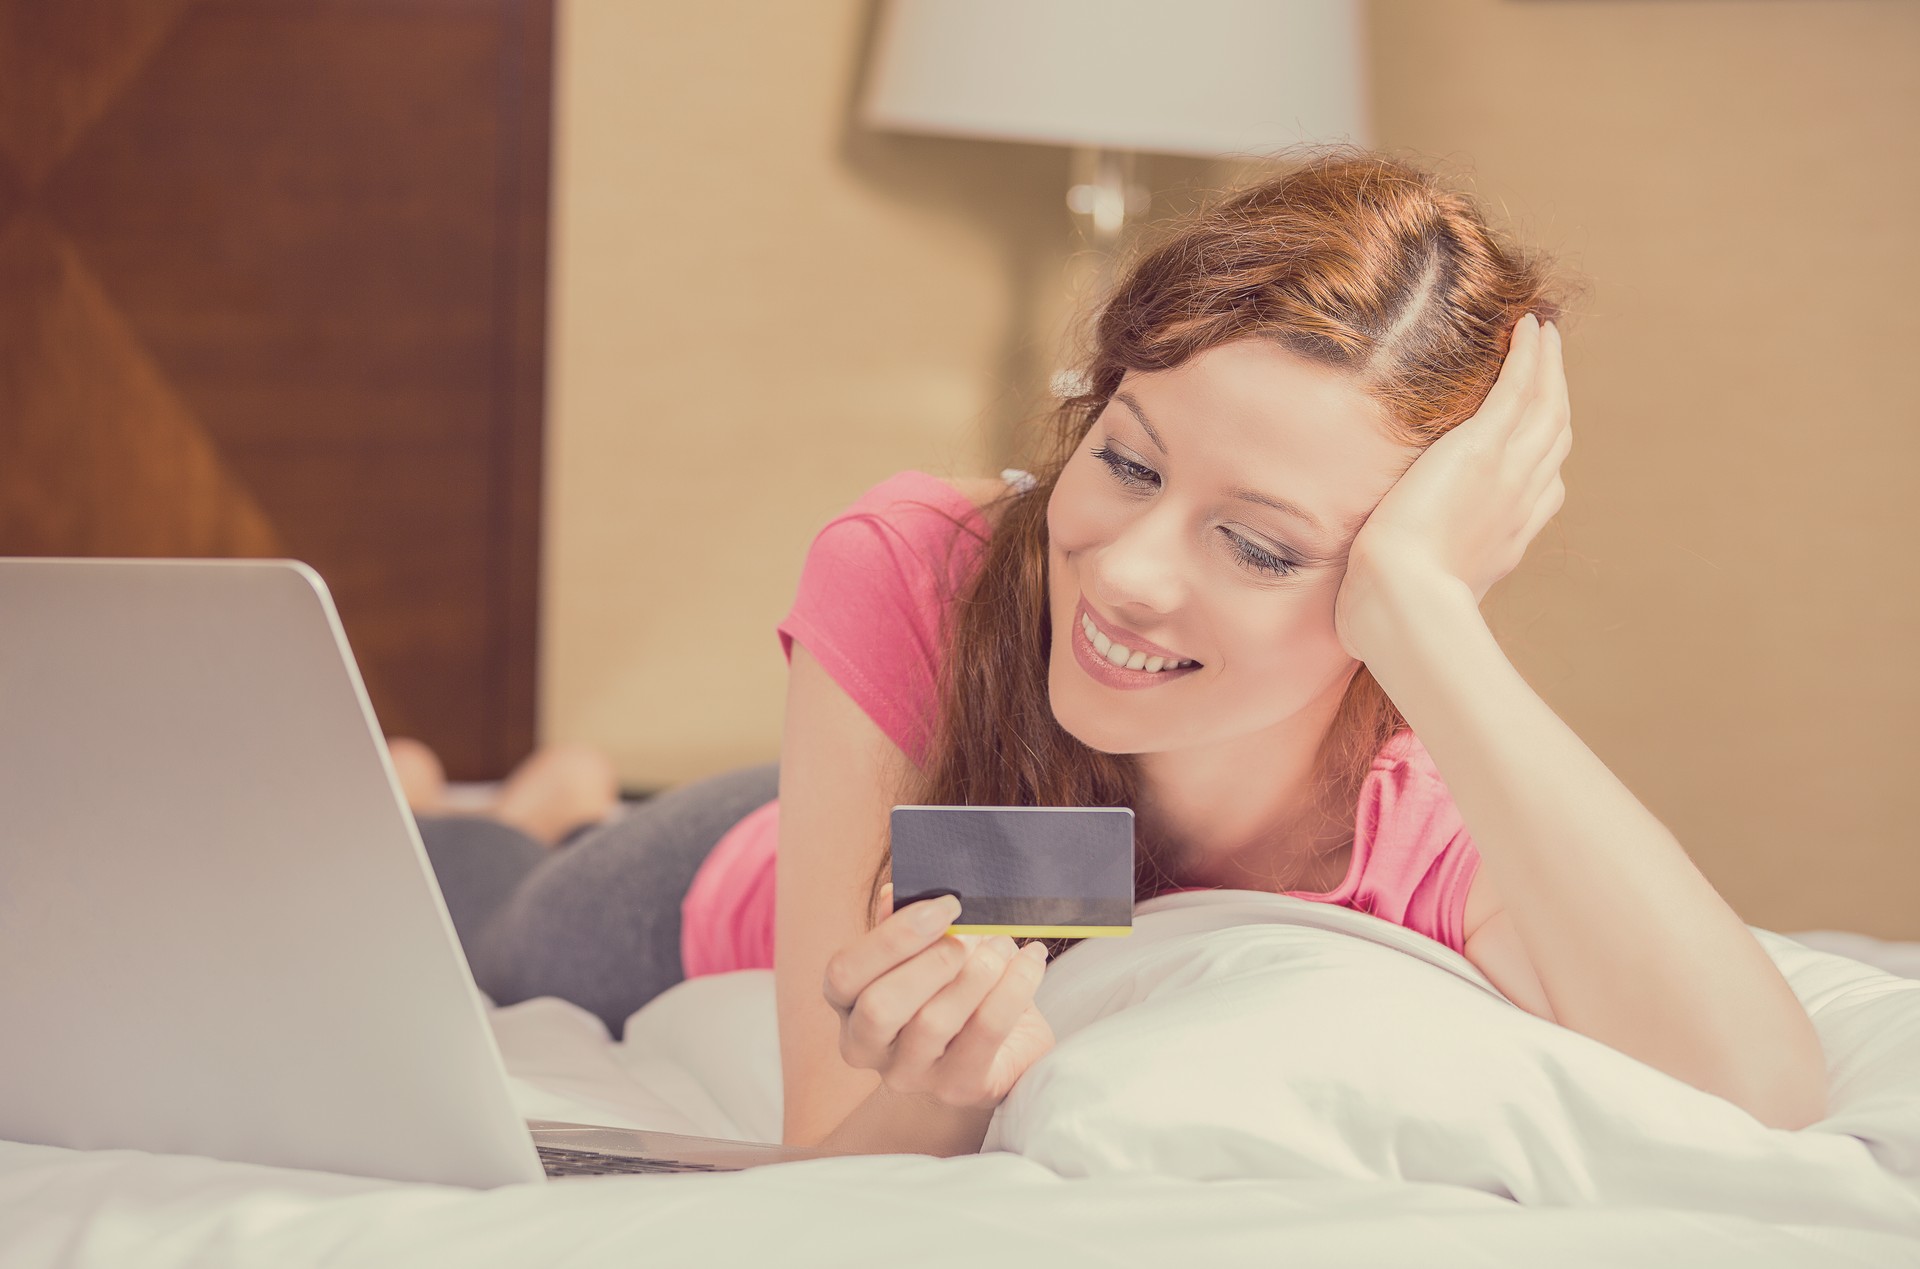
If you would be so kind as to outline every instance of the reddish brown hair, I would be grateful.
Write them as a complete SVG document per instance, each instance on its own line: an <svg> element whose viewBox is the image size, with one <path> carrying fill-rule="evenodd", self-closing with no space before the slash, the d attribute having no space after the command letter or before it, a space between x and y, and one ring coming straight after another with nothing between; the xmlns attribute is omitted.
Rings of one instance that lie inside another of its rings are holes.
<svg viewBox="0 0 1920 1269"><path fill-rule="evenodd" d="M1289 151L1280 174L1229 194L1173 224L1136 252L1096 319L1077 394L1059 400L1043 433L1030 490L1008 493L984 508L993 526L971 577L960 583L944 632L928 761L911 778L906 801L931 805L1138 806L1137 758L1095 751L1061 728L1050 707L1047 506L1060 473L1126 373L1171 370L1202 351L1242 338L1269 339L1312 363L1345 372L1380 405L1393 443L1423 448L1474 414L1498 376L1514 326L1530 310L1543 321L1563 317L1566 289L1540 260L1501 240L1470 201L1409 161L1343 145ZM1315 805L1336 849L1349 841L1359 789L1374 756L1405 720L1363 665L1354 674L1315 760ZM1177 885L1152 826L1137 818L1138 899ZM871 880L870 911L890 868L890 851ZM1077 940L1048 940L1056 954Z"/></svg>

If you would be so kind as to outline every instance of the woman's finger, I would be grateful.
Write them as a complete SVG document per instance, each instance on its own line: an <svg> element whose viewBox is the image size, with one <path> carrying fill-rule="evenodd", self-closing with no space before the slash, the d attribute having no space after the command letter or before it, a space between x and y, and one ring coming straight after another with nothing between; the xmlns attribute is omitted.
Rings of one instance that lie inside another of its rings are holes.
<svg viewBox="0 0 1920 1269"><path fill-rule="evenodd" d="M1497 432L1504 435L1512 428L1534 390L1540 348L1539 323L1530 311L1522 317L1514 329L1503 365L1494 385L1473 417L1489 421Z"/></svg>
<svg viewBox="0 0 1920 1269"><path fill-rule="evenodd" d="M841 1032L841 1053L852 1066L878 1070L893 1052L898 1036L928 1000L957 974L966 960L965 951L955 938L943 938L869 984L847 1010Z"/></svg>
<svg viewBox="0 0 1920 1269"><path fill-rule="evenodd" d="M1557 435L1559 429L1570 422L1570 409L1564 372L1563 347L1557 323L1548 322L1541 329L1534 387L1526 412L1526 418L1514 440L1524 448L1546 449Z"/></svg>
<svg viewBox="0 0 1920 1269"><path fill-rule="evenodd" d="M1570 425L1563 424L1555 436L1552 444L1540 464L1542 470L1557 472L1563 465L1572 448L1572 431Z"/></svg>
<svg viewBox="0 0 1920 1269"><path fill-rule="evenodd" d="M939 1065L942 1079L975 1080L988 1070L1003 1044L1030 1005L1044 974L1044 957L1023 949L1010 960L990 992L973 1011L967 1023L948 1045ZM1045 944L1035 943L1027 945L1045 952Z"/></svg>
<svg viewBox="0 0 1920 1269"><path fill-rule="evenodd" d="M1521 541L1529 546L1547 524L1565 503L1565 483L1556 477L1536 503L1524 530Z"/></svg>
<svg viewBox="0 0 1920 1269"><path fill-rule="evenodd" d="M954 1037L961 1032L981 1002L996 985L1016 949L1012 939L1003 935L980 942L954 979L927 1001L899 1032L894 1051L895 1062L911 1067L929 1068L941 1057Z"/></svg>
<svg viewBox="0 0 1920 1269"><path fill-rule="evenodd" d="M1541 370L1541 394L1554 405L1561 414L1570 414L1564 363L1564 349L1562 333L1556 322L1548 322L1543 332L1547 340Z"/></svg>
<svg viewBox="0 0 1920 1269"><path fill-rule="evenodd" d="M1556 435L1550 448L1535 461L1531 470L1522 483L1518 506L1528 509L1530 518L1540 501L1547 497L1551 486L1562 480L1561 471L1562 465L1572 446L1571 427L1562 427Z"/></svg>
<svg viewBox="0 0 1920 1269"><path fill-rule="evenodd" d="M1516 438L1508 457L1508 467L1516 475L1524 496L1537 495L1559 472L1572 447L1571 425L1562 422L1552 424L1552 430Z"/></svg>
<svg viewBox="0 0 1920 1269"><path fill-rule="evenodd" d="M960 902L951 895L913 903L886 917L872 930L834 953L828 960L823 977L822 992L828 1004L845 1017L857 998L878 978L931 945L942 936L959 912Z"/></svg>

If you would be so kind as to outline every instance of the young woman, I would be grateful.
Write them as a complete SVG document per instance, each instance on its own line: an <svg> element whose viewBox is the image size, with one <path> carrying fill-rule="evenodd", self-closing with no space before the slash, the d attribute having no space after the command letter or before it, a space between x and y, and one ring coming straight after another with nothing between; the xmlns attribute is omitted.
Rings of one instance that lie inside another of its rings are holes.
<svg viewBox="0 0 1920 1269"><path fill-rule="evenodd" d="M1098 316L1081 392L1061 403L1038 471L956 484L908 471L882 482L816 535L780 639L791 666L780 763L666 794L719 812L678 837L629 820L594 831L531 870L467 938L516 989L581 996L592 974L535 972L556 946L618 982L772 966L776 978L787 1141L861 1152L977 1150L994 1109L1054 1038L1032 1001L1047 949L947 936L948 900L888 912L886 818L894 803L1132 806L1140 852L1139 896L1209 887L1265 889L1358 908L1445 942L1478 965L1515 1003L1738 1103L1772 1126L1800 1127L1824 1114L1825 1062L1810 1020L1764 950L1662 826L1526 685L1491 636L1477 606L1562 504L1571 432L1554 282L1542 265L1500 240L1468 200L1409 163L1341 146L1317 151L1176 225L1129 269ZM672 859L672 884L587 920L596 879ZM618 931L680 917L680 963L618 961Z"/></svg>

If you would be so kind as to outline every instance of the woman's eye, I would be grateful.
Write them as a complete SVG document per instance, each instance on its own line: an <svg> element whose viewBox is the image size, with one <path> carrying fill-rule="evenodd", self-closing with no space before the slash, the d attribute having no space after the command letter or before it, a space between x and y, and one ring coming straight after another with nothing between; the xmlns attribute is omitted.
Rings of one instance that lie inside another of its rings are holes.
<svg viewBox="0 0 1920 1269"><path fill-rule="evenodd" d="M1149 469L1121 457L1103 445L1092 451L1093 455L1101 460L1109 469L1112 474L1124 484L1136 487L1149 483L1138 474L1145 473L1148 477L1155 474Z"/></svg>
<svg viewBox="0 0 1920 1269"><path fill-rule="evenodd" d="M1264 551L1229 532L1228 536L1237 554L1247 563L1258 570L1277 577L1289 576L1297 570L1297 566L1288 561Z"/></svg>
<svg viewBox="0 0 1920 1269"><path fill-rule="evenodd" d="M1299 566L1265 551L1223 528L1222 532L1226 535L1236 555L1248 566L1264 574L1275 577L1286 577L1296 572ZM1150 485L1149 477L1157 478L1157 474L1150 469L1121 457L1103 445L1092 452L1119 482L1132 489Z"/></svg>

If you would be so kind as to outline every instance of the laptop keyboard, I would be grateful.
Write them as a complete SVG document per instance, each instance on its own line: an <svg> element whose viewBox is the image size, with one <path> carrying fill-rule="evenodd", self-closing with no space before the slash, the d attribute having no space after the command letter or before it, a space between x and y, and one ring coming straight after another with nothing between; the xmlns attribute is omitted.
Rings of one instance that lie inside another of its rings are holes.
<svg viewBox="0 0 1920 1269"><path fill-rule="evenodd" d="M540 1144L537 1149L547 1175L551 1177L646 1173L722 1172L741 1170L716 1164L684 1161L644 1156L620 1155L570 1149Z"/></svg>

